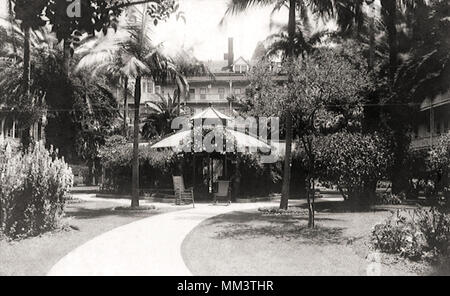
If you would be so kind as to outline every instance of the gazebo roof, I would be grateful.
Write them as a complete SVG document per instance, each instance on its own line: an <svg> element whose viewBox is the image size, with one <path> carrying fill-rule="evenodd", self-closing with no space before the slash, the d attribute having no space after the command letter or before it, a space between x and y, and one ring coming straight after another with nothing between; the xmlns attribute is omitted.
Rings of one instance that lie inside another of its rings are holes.
<svg viewBox="0 0 450 296"><path fill-rule="evenodd" d="M216 119L223 120L232 120L233 118L222 113L213 107L211 105L210 107L203 111L198 114L191 117L191 120L204 119L209 119L218 120Z"/></svg>
<svg viewBox="0 0 450 296"><path fill-rule="evenodd" d="M225 141L230 141L236 148L243 149L248 148L270 150L271 146L257 138L247 134L227 128L218 129L216 130L221 132L223 136ZM193 139L193 134L192 130L187 130L176 133L166 138L151 146L151 148L157 149L166 148L177 149L181 149L185 144L192 143Z"/></svg>

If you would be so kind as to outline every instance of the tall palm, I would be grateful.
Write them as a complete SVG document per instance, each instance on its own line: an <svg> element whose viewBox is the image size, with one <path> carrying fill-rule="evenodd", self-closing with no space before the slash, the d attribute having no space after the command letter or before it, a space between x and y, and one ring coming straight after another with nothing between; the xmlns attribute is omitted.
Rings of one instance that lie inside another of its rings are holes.
<svg viewBox="0 0 450 296"><path fill-rule="evenodd" d="M14 12L14 20L21 20L20 26L24 34L23 43L23 58L22 62L23 66L22 83L23 90L33 105L33 99L31 93L31 46L30 42L32 30L35 30L44 26L45 25L45 21L43 17L43 13L47 2L44 0L29 1L23 0L12 0L8 3L10 8L14 8L9 10L10 13ZM23 133L22 144L26 149L32 137L31 131L31 127L28 132Z"/></svg>
<svg viewBox="0 0 450 296"><path fill-rule="evenodd" d="M88 53L80 60L78 68L83 68L92 67L98 69L109 69L117 72L120 76L133 78L135 80L134 99L134 125L133 160L132 207L139 207L139 149L140 125L141 83L143 76L150 76L156 81L163 81L171 77L179 77L178 81L185 81L168 58L161 54L159 47L154 45L150 37L151 29L151 25L147 16L147 6L144 4L144 9L136 11L137 20L134 24L123 23L115 35L106 35L102 39L95 42L94 50L89 49L85 51ZM115 62L118 57L121 62Z"/></svg>
<svg viewBox="0 0 450 296"><path fill-rule="evenodd" d="M288 31L288 46L286 50L286 55L292 62L295 58L295 43L297 24L297 20L296 16L298 12L301 19L308 19L308 10L317 15L333 14L333 1L329 0L313 0L309 1L303 0L232 0L229 4L226 14L233 14L242 12L252 7L259 6L273 6L275 12L285 7L289 8ZM281 209L288 209L290 190L292 153L293 129L293 114L291 114L290 110L285 110L286 134L286 143L285 156L284 171L282 191L282 196L280 204ZM288 75L288 80L292 82L293 78L291 74ZM310 226L313 226L311 222L310 220Z"/></svg>
<svg viewBox="0 0 450 296"><path fill-rule="evenodd" d="M381 0L382 14L386 27L388 40L389 50L389 79L392 85L394 81L396 72L397 71L398 61L397 57L398 53L397 26L398 7L397 0Z"/></svg>
<svg viewBox="0 0 450 296"><path fill-rule="evenodd" d="M9 84L16 88L17 98L16 103L20 102L25 103L27 108L20 108L24 115L28 112L33 112L35 105L41 105L41 108L45 103L45 93L35 91L39 86L35 84L34 91L32 90L31 71L31 63L41 63L44 56L56 61L59 51L57 44L56 39L50 31L49 28L44 26L38 27L34 30L29 29L28 34L22 30L22 28L13 17L10 17L0 24L0 31L3 48L0 53L3 57L7 57L13 61L12 67L22 67L22 74L25 78L20 82L16 80L10 80L11 75L3 75L0 80L2 85ZM33 136L45 141L45 117L39 118L32 116L27 116L36 120L21 120L21 128L23 129L22 138L22 143L25 149ZM40 127L40 133L34 132L33 127ZM7 93L8 88L4 88L2 93ZM19 82L22 87L17 87ZM19 101L18 97L22 98Z"/></svg>
<svg viewBox="0 0 450 296"><path fill-rule="evenodd" d="M328 34L328 30L322 30L315 32L311 32L311 30L303 28L300 24L297 24L297 29L295 35L296 35L295 39L294 52L295 56L305 56L305 54L311 53L314 49L320 42L322 38ZM287 33L287 26L283 26L278 33L272 34L266 38L265 42L269 44L266 50L266 56L275 56L281 53L284 57L289 47L289 37Z"/></svg>

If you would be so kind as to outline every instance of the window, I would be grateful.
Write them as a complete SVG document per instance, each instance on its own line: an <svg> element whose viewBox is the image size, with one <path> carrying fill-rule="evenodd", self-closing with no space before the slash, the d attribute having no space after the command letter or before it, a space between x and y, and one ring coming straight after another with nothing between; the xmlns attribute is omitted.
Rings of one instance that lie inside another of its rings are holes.
<svg viewBox="0 0 450 296"><path fill-rule="evenodd" d="M147 84L147 93L154 94L154 83L152 81L148 81Z"/></svg>
<svg viewBox="0 0 450 296"><path fill-rule="evenodd" d="M147 87L147 82L144 81L142 84L143 93L144 93L148 92Z"/></svg>
<svg viewBox="0 0 450 296"><path fill-rule="evenodd" d="M236 88L234 91L235 96L236 95L240 95L241 93L241 89L240 88Z"/></svg>
<svg viewBox="0 0 450 296"><path fill-rule="evenodd" d="M161 86L155 86L155 93L158 94L162 94L162 91Z"/></svg>
<svg viewBox="0 0 450 296"><path fill-rule="evenodd" d="M441 125L439 121L436 121L435 124L436 134L441 134Z"/></svg>
<svg viewBox="0 0 450 296"><path fill-rule="evenodd" d="M191 100L195 100L195 90L194 88L190 88L189 91L189 95L188 99Z"/></svg>
<svg viewBox="0 0 450 296"><path fill-rule="evenodd" d="M218 89L219 97L220 100L224 100L225 98L225 88L220 88Z"/></svg>
<svg viewBox="0 0 450 296"><path fill-rule="evenodd" d="M201 88L200 91L200 98L202 99L206 99L207 91L207 89L205 88Z"/></svg>

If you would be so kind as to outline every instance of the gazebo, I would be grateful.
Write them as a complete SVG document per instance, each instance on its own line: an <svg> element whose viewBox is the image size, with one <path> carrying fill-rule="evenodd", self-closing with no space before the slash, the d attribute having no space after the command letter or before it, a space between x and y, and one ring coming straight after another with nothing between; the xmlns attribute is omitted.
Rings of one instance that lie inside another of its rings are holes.
<svg viewBox="0 0 450 296"><path fill-rule="evenodd" d="M211 195L213 191L214 179L214 165L222 162L222 177L230 182L231 177L228 170L229 162L236 158L237 153L250 152L255 152L263 150L269 151L271 146L259 139L251 135L232 129L234 118L226 115L211 106L209 108L189 118L189 129L179 131L150 146L155 149L171 149L186 156L190 155L192 162L192 184L195 190L198 184L196 176L200 175L198 161L201 160L201 175L204 176L206 170L207 188L208 194Z"/></svg>

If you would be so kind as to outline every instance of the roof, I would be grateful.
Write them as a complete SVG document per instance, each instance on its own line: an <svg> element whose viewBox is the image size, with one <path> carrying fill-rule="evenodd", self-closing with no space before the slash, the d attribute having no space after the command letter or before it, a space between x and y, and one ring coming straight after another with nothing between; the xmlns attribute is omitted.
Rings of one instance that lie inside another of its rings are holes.
<svg viewBox="0 0 450 296"><path fill-rule="evenodd" d="M428 110L433 107L433 108L445 105L450 105L450 91L446 92L448 93L441 94L435 97L431 100L429 98L424 99L420 106L420 111L424 111Z"/></svg>
<svg viewBox="0 0 450 296"><path fill-rule="evenodd" d="M239 64L238 62L242 61L242 62L250 67L250 63L241 56L240 58L239 56L238 60L237 58L233 64L233 66Z"/></svg>
<svg viewBox="0 0 450 296"><path fill-rule="evenodd" d="M221 131L227 146L229 142L238 149L236 152L240 152L242 148L243 149L249 148L267 150L272 150L271 146L255 137L241 132L226 128L224 129L219 129L216 131ZM183 145L188 145L193 142L192 137L193 135L191 130L187 130L176 133L166 138L151 146L151 148L156 149L168 148L177 149L184 149Z"/></svg>
<svg viewBox="0 0 450 296"><path fill-rule="evenodd" d="M218 60L211 60L206 63L208 68L211 73L219 73L230 72L228 68L228 61L222 60L218 61Z"/></svg>
<svg viewBox="0 0 450 296"><path fill-rule="evenodd" d="M195 115L191 118L191 120L200 119L213 119L228 120L232 120L232 118L222 113L213 107L211 105L210 107L203 111Z"/></svg>

